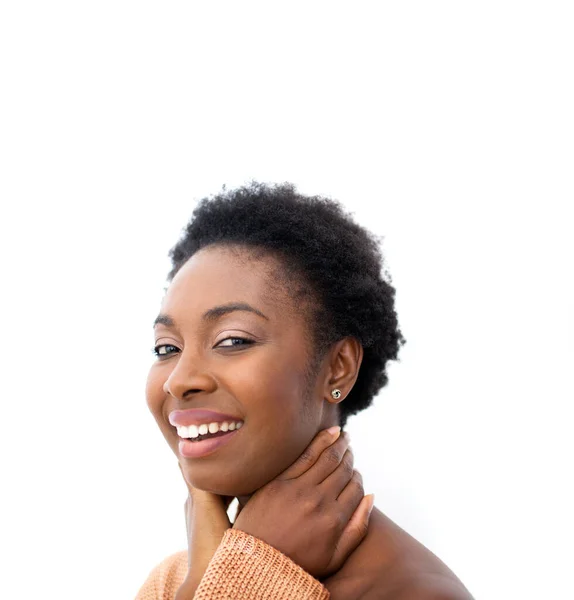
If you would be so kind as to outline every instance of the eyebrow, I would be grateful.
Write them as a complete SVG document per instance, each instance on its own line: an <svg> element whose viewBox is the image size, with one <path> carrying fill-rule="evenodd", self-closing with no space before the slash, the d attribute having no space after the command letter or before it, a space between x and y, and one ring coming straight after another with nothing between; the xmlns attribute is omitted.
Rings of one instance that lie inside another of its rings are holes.
<svg viewBox="0 0 574 600"><path fill-rule="evenodd" d="M270 320L267 316L257 309L246 303L240 302L232 302L222 305L216 306L206 311L202 316L202 320L212 322L231 312L240 311L251 312L267 320ZM154 321L153 328L160 324L169 327L175 327L175 321L169 315L160 313Z"/></svg>

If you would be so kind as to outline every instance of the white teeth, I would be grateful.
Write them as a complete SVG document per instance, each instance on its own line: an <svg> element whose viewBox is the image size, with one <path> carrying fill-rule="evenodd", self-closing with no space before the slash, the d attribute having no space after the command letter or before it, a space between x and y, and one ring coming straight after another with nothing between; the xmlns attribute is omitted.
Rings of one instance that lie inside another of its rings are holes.
<svg viewBox="0 0 574 600"><path fill-rule="evenodd" d="M243 424L242 420L235 422L214 422L207 424L184 426L177 426L177 433L182 438L196 438L201 435L211 434L215 434L220 431L224 432L237 430L241 428Z"/></svg>

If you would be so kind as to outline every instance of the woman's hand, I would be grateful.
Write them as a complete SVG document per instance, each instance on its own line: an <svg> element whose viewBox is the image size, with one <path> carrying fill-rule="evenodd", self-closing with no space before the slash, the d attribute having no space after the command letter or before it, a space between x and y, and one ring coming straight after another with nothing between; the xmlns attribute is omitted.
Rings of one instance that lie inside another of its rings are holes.
<svg viewBox="0 0 574 600"><path fill-rule="evenodd" d="M221 541L226 530L231 527L226 511L233 498L221 496L195 488L188 483L182 472L188 491L188 496L184 506L188 544L188 573L184 582L177 592L175 600L191 600L206 570L209 563ZM178 463L180 470L182 466Z"/></svg>
<svg viewBox="0 0 574 600"><path fill-rule="evenodd" d="M331 429L320 432L296 462L276 478L261 488L249 499L233 526L264 541L282 552L316 578L322 579L337 571L365 537L374 499L373 495L363 496L362 476L353 469L353 459L347 436Z"/></svg>

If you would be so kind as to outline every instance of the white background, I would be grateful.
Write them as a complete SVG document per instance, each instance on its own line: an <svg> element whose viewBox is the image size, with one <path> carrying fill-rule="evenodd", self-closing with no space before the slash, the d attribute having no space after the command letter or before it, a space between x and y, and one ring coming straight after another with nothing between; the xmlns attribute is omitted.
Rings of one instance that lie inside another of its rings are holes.
<svg viewBox="0 0 574 600"><path fill-rule="evenodd" d="M384 237L383 247L397 293L397 309L406 344L373 408L349 420L356 461L377 506L442 558L480 600L574 598L572 493L573 309L572 263L573 69L573 20L568 1L332 2L40 2L8 0L0 7L0 172L3 342L0 349L3 412L0 420L2 596L12 600L42 597L68 599L133 598L153 566L169 554L186 548L183 513L185 488L174 458L146 407L143 387L152 356L152 329L169 267L167 256L200 197L248 180L293 181L303 191L340 199L362 224Z"/></svg>

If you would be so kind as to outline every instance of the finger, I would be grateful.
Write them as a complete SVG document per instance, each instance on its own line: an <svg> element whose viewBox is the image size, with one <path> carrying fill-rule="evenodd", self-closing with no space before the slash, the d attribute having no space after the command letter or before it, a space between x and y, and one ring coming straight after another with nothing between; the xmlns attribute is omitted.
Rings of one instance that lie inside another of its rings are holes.
<svg viewBox="0 0 574 600"><path fill-rule="evenodd" d="M356 510L364 498L364 492L362 476L357 470L353 470L352 475L348 483L337 498L337 504L342 515L344 521L350 521L352 518Z"/></svg>
<svg viewBox="0 0 574 600"><path fill-rule="evenodd" d="M370 517L374 504L374 494L369 494L362 499L359 505L353 514L346 528L345 528L337 545L337 549L332 561L333 564L341 564L351 552L353 552L366 536L368 531Z"/></svg>
<svg viewBox="0 0 574 600"><path fill-rule="evenodd" d="M276 478L280 480L287 480L299 477L310 469L316 462L323 451L337 441L340 437L340 427L336 426L319 432L312 441L295 462Z"/></svg>
<svg viewBox="0 0 574 600"><path fill-rule="evenodd" d="M186 486L189 492L191 493L191 491L189 483L187 481L183 472L183 470L180 463L178 461L178 466L185 483Z"/></svg>
<svg viewBox="0 0 574 600"><path fill-rule="evenodd" d="M221 509L226 513L228 508L234 497L226 496L222 496L201 490L194 487L188 483L185 477L180 463L178 461L178 466L183 476L188 490L188 494L184 506L186 521L186 526L189 532L189 525L192 515L192 511L203 510L213 511L217 515L219 520Z"/></svg>
<svg viewBox="0 0 574 600"><path fill-rule="evenodd" d="M184 508L185 510L186 536L187 536L188 558L188 568L191 568L191 564L190 560L191 556L190 549L191 551L191 542L190 519L189 515L190 505L190 500L188 495Z"/></svg>
<svg viewBox="0 0 574 600"><path fill-rule="evenodd" d="M319 485L333 473L341 464L349 447L349 437L346 435L340 437L337 441L323 451L315 463L309 470L305 472L301 478L301 482L306 485Z"/></svg>
<svg viewBox="0 0 574 600"><path fill-rule="evenodd" d="M320 487L323 492L328 498L337 499L351 480L354 474L353 463L353 456L352 449L348 447L339 464L332 473L327 476L320 484ZM361 494L362 499L363 494Z"/></svg>
<svg viewBox="0 0 574 600"><path fill-rule="evenodd" d="M186 530L188 533L188 544L189 542L189 520L190 500L189 487L187 486L187 482L184 475L183 476L183 471L179 462L177 463L178 467L186 484L186 487L188 487L188 493L185 500L184 505L184 513L186 525Z"/></svg>

